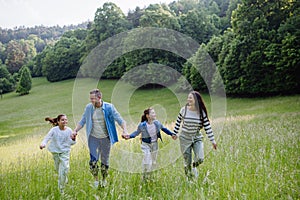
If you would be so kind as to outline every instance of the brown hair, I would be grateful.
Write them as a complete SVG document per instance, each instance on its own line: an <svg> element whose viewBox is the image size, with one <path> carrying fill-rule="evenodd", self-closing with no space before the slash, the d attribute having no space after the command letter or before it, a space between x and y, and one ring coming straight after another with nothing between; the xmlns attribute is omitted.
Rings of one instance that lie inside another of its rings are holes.
<svg viewBox="0 0 300 200"><path fill-rule="evenodd" d="M148 121L147 117L145 116L150 113L150 111L154 108L147 108L149 109L145 109L143 114L141 118L141 122Z"/></svg>
<svg viewBox="0 0 300 200"><path fill-rule="evenodd" d="M189 93L192 94L195 100L195 106L197 109L199 113L200 119L200 120L203 124L204 117L203 116L203 112L202 112L203 110L205 114L208 120L209 120L208 117L207 110L203 100L199 92L195 91L193 91Z"/></svg>
<svg viewBox="0 0 300 200"><path fill-rule="evenodd" d="M45 120L45 121L49 121L51 125L52 124L54 126L58 126L58 120L59 122L62 116L67 116L65 114L61 114L59 115L55 118L46 117Z"/></svg>
<svg viewBox="0 0 300 200"><path fill-rule="evenodd" d="M102 96L102 94L100 90L98 89L94 89L90 91L90 94L94 94L96 96L101 98Z"/></svg>

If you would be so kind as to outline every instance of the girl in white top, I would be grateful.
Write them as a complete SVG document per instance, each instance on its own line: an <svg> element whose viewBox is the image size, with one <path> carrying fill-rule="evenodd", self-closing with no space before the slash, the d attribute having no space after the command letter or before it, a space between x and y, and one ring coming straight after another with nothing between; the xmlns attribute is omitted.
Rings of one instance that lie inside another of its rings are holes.
<svg viewBox="0 0 300 200"><path fill-rule="evenodd" d="M45 148L47 143L51 140L51 141L48 147L48 150L52 153L54 161L56 171L58 172L58 186L60 190L61 193L63 193L64 188L67 181L67 176L69 169L69 164L71 145L72 145L76 143L76 135L72 135L72 129L66 126L68 122L67 116L63 114L59 114L56 118L45 118L45 120L50 122L54 127L49 131L40 145L40 149L41 149Z"/></svg>
<svg viewBox="0 0 300 200"><path fill-rule="evenodd" d="M195 177L196 179L198 176L197 167L204 161L203 143L202 141L203 137L200 131L203 127L209 139L212 143L214 149L218 148L217 147L208 117L206 108L201 96L199 92L193 91L189 93L187 100L187 105L181 108L176 121L174 132L176 134L178 133L181 125L181 131L179 136L181 151L183 155L184 162L185 173L189 181L190 180ZM194 153L194 161L192 164L192 150Z"/></svg>

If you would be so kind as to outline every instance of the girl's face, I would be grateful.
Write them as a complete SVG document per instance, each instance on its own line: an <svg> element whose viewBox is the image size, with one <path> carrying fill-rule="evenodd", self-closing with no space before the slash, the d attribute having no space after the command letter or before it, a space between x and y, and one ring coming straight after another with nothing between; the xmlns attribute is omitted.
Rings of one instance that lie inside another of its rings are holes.
<svg viewBox="0 0 300 200"><path fill-rule="evenodd" d="M195 100L193 94L190 93L188 96L187 101L188 105L191 106L195 105Z"/></svg>
<svg viewBox="0 0 300 200"><path fill-rule="evenodd" d="M58 125L61 127L66 126L68 122L67 116L61 116L60 120L58 121Z"/></svg>
<svg viewBox="0 0 300 200"><path fill-rule="evenodd" d="M148 117L149 120L155 120L156 118L156 114L154 110L155 109L151 109L149 112Z"/></svg>

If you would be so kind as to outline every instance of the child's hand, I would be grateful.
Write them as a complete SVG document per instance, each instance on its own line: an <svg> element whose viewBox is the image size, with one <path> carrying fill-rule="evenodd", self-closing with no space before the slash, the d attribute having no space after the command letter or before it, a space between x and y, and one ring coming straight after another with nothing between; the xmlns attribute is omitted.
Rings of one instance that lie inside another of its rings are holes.
<svg viewBox="0 0 300 200"><path fill-rule="evenodd" d="M42 144L38 147L42 150L44 147L45 149L45 145Z"/></svg>
<svg viewBox="0 0 300 200"><path fill-rule="evenodd" d="M130 137L127 133L126 135L124 134L123 133L122 138L126 140L130 139Z"/></svg>
<svg viewBox="0 0 300 200"><path fill-rule="evenodd" d="M75 133L71 134L71 138L74 142L76 139L77 134L76 133L74 134Z"/></svg>

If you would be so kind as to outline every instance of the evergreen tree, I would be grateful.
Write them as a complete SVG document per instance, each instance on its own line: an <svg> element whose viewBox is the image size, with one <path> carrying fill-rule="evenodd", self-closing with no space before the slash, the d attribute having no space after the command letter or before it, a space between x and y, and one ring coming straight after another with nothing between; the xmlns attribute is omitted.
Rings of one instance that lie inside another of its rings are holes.
<svg viewBox="0 0 300 200"><path fill-rule="evenodd" d="M29 94L30 89L31 91L32 80L31 73L28 67L22 67L19 73L20 73L20 78L19 83L18 83L16 92L19 93L21 94L19 95L24 95Z"/></svg>
<svg viewBox="0 0 300 200"><path fill-rule="evenodd" d="M12 76L9 72L6 66L4 65L0 65L0 88L1 94L13 91L14 90L15 82Z"/></svg>

